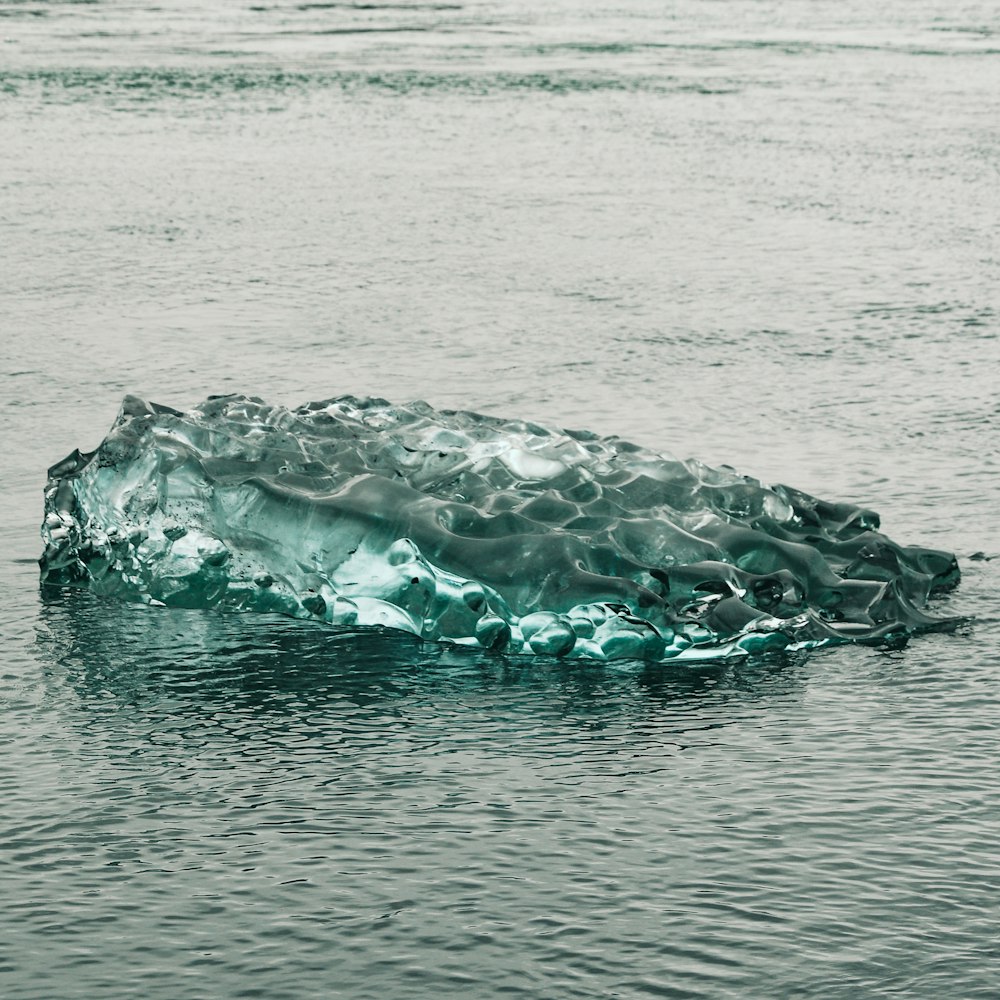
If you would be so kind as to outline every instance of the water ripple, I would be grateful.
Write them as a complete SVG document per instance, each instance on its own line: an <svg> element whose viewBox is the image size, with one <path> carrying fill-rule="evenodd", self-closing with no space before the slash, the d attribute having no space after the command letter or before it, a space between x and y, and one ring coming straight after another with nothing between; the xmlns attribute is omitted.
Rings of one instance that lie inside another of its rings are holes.
<svg viewBox="0 0 1000 1000"><path fill-rule="evenodd" d="M268 996L428 997L995 998L1000 967L995 941L1000 864L997 486L998 250L995 224L997 12L976 0L662 5L474 0L444 11L399 1L389 9L295 9L305 4L57 3L0 4L0 209L5 378L0 701L4 998ZM43 466L79 443L97 444L127 391L192 404L209 392L250 391L288 404L345 391L524 415L563 426L590 426L892 512L886 530L960 552L964 581L950 606L976 623L892 655L866 649L680 671L653 666L522 664L362 634L318 635L291 622L104 605L82 594L46 605L36 594ZM425 25L423 32L311 35L309 29Z"/></svg>

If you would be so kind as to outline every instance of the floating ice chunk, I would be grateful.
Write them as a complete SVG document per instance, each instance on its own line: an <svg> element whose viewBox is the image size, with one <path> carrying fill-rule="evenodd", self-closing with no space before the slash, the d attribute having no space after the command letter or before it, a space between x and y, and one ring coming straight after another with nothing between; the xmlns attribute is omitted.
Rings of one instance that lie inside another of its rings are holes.
<svg viewBox="0 0 1000 1000"><path fill-rule="evenodd" d="M461 412L438 412L424 402L402 406L349 396L288 410L243 395L212 398L186 414L128 396L106 440L91 455L75 452L50 470L42 522L44 584L84 586L101 595L167 606L236 608L283 613L342 626L378 626L490 650L555 656L685 661L845 642L898 645L914 632L947 624L921 610L930 598L958 583L958 565L950 553L899 545L878 532L878 514L857 505L823 501L788 487L769 487L735 472L663 456L620 439Z"/></svg>

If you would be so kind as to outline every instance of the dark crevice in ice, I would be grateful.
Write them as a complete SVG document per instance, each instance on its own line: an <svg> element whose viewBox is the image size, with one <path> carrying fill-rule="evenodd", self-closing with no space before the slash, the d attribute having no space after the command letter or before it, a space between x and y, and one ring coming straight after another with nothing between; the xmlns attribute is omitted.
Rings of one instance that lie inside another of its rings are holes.
<svg viewBox="0 0 1000 1000"><path fill-rule="evenodd" d="M50 469L45 498L43 583L84 586L101 595L181 607L225 606L319 619L335 624L384 626L479 648L562 656L691 660L852 641L899 646L913 633L950 624L921 610L930 598L957 585L957 562L951 553L898 545L879 532L878 515L854 504L823 501L786 486L769 487L732 471L669 458L614 437L551 429L528 422L346 396L289 410L243 396L212 397L188 413L127 396L113 429L94 453L75 452Z"/></svg>

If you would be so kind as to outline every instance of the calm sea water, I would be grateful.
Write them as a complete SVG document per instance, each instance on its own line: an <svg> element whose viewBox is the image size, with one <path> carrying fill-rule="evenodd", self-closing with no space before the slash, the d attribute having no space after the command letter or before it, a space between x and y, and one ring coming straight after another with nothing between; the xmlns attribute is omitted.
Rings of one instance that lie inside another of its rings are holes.
<svg viewBox="0 0 1000 1000"><path fill-rule="evenodd" d="M0 2L0 407L3 413L0 736L0 992L5 997L996 997L1000 992L1000 643L998 558L1000 309L1000 17L992 3L680 0L297 3ZM282 619L116 606L78 594L41 598L35 564L45 468L74 448L97 445L127 391L178 407L237 389L289 404L354 391L594 428L880 510L893 538L956 550L966 577L946 609L977 618L956 634L921 637L900 653L855 648L799 659L689 668L506 661L369 633L336 634Z"/></svg>

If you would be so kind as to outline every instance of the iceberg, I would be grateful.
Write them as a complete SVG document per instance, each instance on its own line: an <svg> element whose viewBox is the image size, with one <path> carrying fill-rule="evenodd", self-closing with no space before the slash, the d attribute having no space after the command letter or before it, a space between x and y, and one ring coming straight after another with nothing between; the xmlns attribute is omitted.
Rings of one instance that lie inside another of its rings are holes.
<svg viewBox="0 0 1000 1000"><path fill-rule="evenodd" d="M952 553L899 545L880 533L877 513L851 503L831 502L693 460L681 461L615 437L460 411L436 410L424 401L395 406L382 399L344 396L291 409L241 395L214 396L186 413L128 395L106 439L91 453L74 452L49 470L42 535L41 580L44 585L84 587L98 595L173 607L219 607L277 613L339 626L379 626L447 642L511 654L664 661L738 656L851 642L900 646L913 634L950 624L924 611L929 599L957 585L959 569Z"/></svg>

